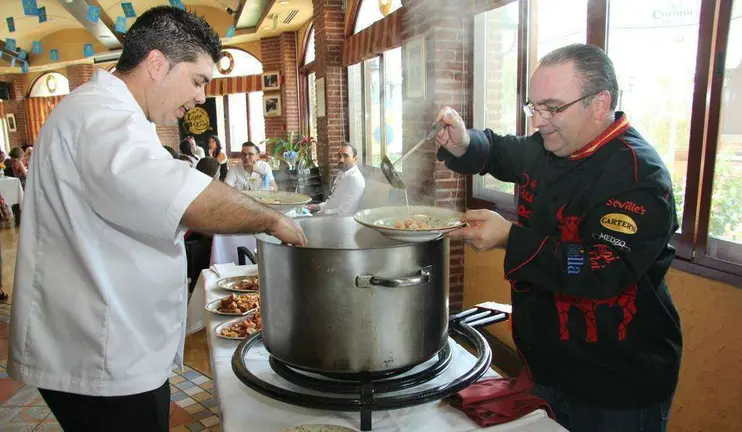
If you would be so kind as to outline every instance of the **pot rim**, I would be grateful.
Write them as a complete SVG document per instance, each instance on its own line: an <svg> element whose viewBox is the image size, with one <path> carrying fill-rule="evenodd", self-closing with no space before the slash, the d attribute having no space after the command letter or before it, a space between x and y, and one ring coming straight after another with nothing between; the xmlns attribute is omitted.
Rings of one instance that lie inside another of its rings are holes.
<svg viewBox="0 0 742 432"><path fill-rule="evenodd" d="M328 247L313 247L310 245L301 247L297 246L278 243L274 240L267 240L276 238L264 233L259 233L254 235L258 244L269 245L273 247L286 248L291 248L295 250L328 251L361 251L385 249L392 249L412 247L425 245L429 243L438 242L446 239L442 236L435 239L419 242L399 242L399 244L387 245L382 245L371 247L360 248L338 247L334 248Z"/></svg>

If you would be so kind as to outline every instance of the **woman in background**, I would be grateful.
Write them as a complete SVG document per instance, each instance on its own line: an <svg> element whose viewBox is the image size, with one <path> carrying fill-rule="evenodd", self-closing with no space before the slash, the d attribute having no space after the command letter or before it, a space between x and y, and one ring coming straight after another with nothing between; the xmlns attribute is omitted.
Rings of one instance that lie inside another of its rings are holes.
<svg viewBox="0 0 742 432"><path fill-rule="evenodd" d="M180 142L180 147L179 145L181 155L185 155L193 167L197 163L199 158L194 154L194 146L196 145L187 139L185 139Z"/></svg>
<svg viewBox="0 0 742 432"><path fill-rule="evenodd" d="M228 159L225 154L220 143L218 136L212 134L208 139L208 156L216 159L220 164L220 173L219 180L224 181L228 171L228 164L227 166Z"/></svg>

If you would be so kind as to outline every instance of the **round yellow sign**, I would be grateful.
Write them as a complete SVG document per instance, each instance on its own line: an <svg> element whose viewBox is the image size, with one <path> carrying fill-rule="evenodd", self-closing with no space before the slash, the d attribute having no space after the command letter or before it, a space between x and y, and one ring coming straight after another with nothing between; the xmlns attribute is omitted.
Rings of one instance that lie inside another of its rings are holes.
<svg viewBox="0 0 742 432"><path fill-rule="evenodd" d="M210 122L208 114L202 107L195 107L188 111L187 111L184 117L184 121L187 125L190 133L197 135L203 134L210 129Z"/></svg>

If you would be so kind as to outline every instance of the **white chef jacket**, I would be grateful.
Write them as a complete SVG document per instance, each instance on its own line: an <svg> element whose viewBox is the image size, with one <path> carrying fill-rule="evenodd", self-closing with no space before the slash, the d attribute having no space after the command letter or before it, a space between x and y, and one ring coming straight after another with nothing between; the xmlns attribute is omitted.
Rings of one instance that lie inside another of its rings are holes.
<svg viewBox="0 0 742 432"><path fill-rule="evenodd" d="M12 377L41 388L88 395L105 396L129 395L156 389L167 380L177 353L182 359L187 305L186 264L181 218L189 205L207 186L212 179L170 156L163 148L152 126L122 80L99 69L91 80L65 97L51 113L41 130L32 158L34 169L29 171L18 248L11 322L9 372Z"/></svg>
<svg viewBox="0 0 742 432"><path fill-rule="evenodd" d="M321 209L317 215L332 215L349 216L354 214L357 210L365 188L365 180L357 165L344 172L340 172L334 180L331 193L327 201L320 204Z"/></svg>
<svg viewBox="0 0 742 432"><path fill-rule="evenodd" d="M255 162L257 168L266 174L260 174L255 170L250 173L246 171L242 163L240 163L233 165L227 174L224 181L227 184L241 190L263 190L266 177L269 182L275 180L271 169L268 163L264 161L259 160Z"/></svg>

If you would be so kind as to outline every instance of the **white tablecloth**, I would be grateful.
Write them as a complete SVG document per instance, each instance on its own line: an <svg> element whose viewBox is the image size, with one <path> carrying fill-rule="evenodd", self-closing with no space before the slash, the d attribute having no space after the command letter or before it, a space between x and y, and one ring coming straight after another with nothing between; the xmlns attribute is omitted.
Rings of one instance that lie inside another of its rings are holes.
<svg viewBox="0 0 742 432"><path fill-rule="evenodd" d="M4 177L0 179L0 193L2 193L7 205L10 206L17 204L22 206L23 198L23 190L19 179L14 177Z"/></svg>
<svg viewBox="0 0 742 432"><path fill-rule="evenodd" d="M213 334L214 326L231 318L206 313L207 334L213 377L221 412L222 429L226 432L249 431L271 432L305 424L334 424L359 430L361 415L357 412L340 412L304 408L273 400L248 388L237 379L232 370L231 359L238 342L217 337ZM373 432L424 431L472 432L477 431L518 431L549 432L566 431L547 416L544 411L538 410L514 422L484 429L479 427L461 412L442 402L432 402L427 404L396 410L373 412ZM453 343L454 361L450 369L430 384L435 385L437 380L445 380L470 368L476 359L457 344ZM217 275L212 270L204 270L196 289L205 291L204 301L212 301L229 293L216 288ZM271 368L267 363L267 352L263 348L251 350L247 361L255 374L264 378L268 376L261 374ZM269 381L282 383L290 388L285 381L272 375ZM488 376L497 376L491 370Z"/></svg>

